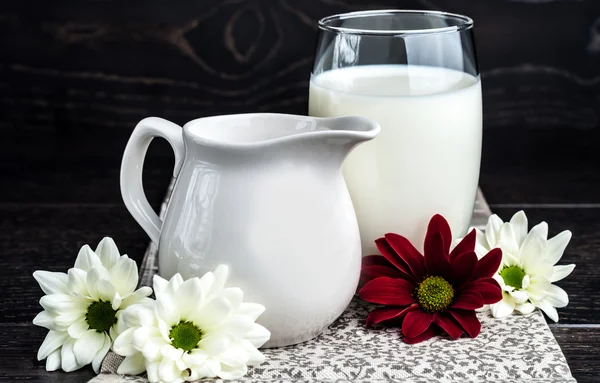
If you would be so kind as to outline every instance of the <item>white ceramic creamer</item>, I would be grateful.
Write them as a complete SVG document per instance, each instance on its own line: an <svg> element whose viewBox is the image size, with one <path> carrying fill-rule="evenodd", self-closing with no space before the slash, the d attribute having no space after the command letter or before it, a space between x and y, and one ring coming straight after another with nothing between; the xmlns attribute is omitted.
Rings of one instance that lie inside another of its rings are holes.
<svg viewBox="0 0 600 383"><path fill-rule="evenodd" d="M271 331L272 337L265 347L285 346L308 340L318 335L344 311L355 293L360 273L361 257L360 236L353 206L341 173L342 161L358 143L375 138L380 129L377 123L361 117L321 118L276 114L244 114L202 118L188 122L183 128L166 120L153 117L142 120L135 128L125 150L121 170L121 191L127 208L159 248L159 274L166 279L179 272L184 278L199 276L223 263L231 267L228 285L240 287L244 292L244 300L263 304L267 310L257 321ZM177 178L163 222L151 208L144 194L141 178L145 153L153 137L163 137L172 145L176 157L174 174Z"/></svg>

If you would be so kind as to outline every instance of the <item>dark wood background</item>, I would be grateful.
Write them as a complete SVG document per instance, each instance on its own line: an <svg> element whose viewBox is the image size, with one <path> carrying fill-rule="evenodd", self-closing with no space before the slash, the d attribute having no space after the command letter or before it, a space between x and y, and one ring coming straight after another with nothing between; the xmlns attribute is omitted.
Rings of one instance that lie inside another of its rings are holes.
<svg viewBox="0 0 600 383"><path fill-rule="evenodd" d="M494 211L506 219L518 209L525 209L533 222L549 221L552 234L568 228L576 234L563 260L579 264L572 276L560 284L569 292L572 304L560 311L561 321L551 327L579 380L594 379L600 374L598 343L600 339L600 253L600 154L600 0L318 0L77 1L15 0L0 3L0 271L0 380L83 381L94 374L89 368L73 374L46 374L34 356L45 332L29 323L40 308L37 302L41 294L30 275L36 268L64 271L72 265L78 248L85 243L95 244L105 235L113 236L122 250L139 261L148 240L121 203L118 181L120 158L129 134L139 120L152 114L182 124L191 119L208 115L263 111L305 114L317 19L330 14L369 8L439 9L473 16L484 89L485 138L481 185ZM152 145L144 176L147 195L155 207L161 200L172 169L172 153L163 141Z"/></svg>

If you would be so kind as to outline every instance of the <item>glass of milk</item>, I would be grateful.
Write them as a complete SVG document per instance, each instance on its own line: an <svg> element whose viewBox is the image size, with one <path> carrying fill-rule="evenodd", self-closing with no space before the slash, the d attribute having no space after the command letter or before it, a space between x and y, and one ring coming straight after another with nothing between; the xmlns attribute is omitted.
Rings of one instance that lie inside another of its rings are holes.
<svg viewBox="0 0 600 383"><path fill-rule="evenodd" d="M482 103L481 86L473 35L473 21L465 16L441 12L426 11L382 10L357 12L331 16L320 20L315 59L310 81L309 114L316 117L362 116L377 120L383 129L377 138L355 149L344 163L343 174L351 194L360 228L363 255L378 254L374 241L386 233L395 232L408 238L421 251L427 225L433 214L441 214L448 220L455 238L465 235L472 215L479 177L482 136Z"/></svg>

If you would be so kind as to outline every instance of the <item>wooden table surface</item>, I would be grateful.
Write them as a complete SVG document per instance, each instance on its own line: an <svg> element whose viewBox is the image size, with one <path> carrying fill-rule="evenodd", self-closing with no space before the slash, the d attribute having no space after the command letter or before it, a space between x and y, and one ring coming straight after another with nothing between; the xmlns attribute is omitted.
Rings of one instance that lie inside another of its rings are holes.
<svg viewBox="0 0 600 383"><path fill-rule="evenodd" d="M31 276L36 269L65 271L72 266L79 248L86 243L94 245L104 236L113 236L121 251L139 262L148 243L148 238L125 209L120 196L118 178L121 151L128 135L123 133L80 142L76 135L69 138L49 136L41 140L46 148L36 148L38 156L19 154L7 145L0 160L0 280L0 380L85 381L94 375L91 366L70 374L60 372L46 373L43 362L36 361L36 352L47 330L32 325L31 320L41 309L37 302L43 294ZM562 259L562 263L576 263L577 267L571 276L559 283L569 294L570 306L559 310L560 322L550 326L565 354L574 375L579 381L594 380L600 376L600 305L600 253L600 183L599 162L595 150L600 138L595 130L581 131L573 137L563 131L546 131L544 135L554 135L551 140L534 131L507 128L501 132L489 132L485 134L483 167L480 184L494 212L507 220L516 211L524 208L532 224L544 220L549 223L551 236L567 228L573 232L573 238ZM170 177L172 162L169 148L163 141L152 144L144 175L147 196L156 208L159 204ZM47 156L45 149L58 146L63 148L60 155ZM25 138L16 136L7 142L25 142Z"/></svg>

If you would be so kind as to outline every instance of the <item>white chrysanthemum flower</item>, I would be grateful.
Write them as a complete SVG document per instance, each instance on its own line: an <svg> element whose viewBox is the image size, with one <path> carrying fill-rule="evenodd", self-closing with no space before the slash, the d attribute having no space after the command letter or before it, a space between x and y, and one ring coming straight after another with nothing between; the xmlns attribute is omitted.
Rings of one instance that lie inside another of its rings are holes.
<svg viewBox="0 0 600 383"><path fill-rule="evenodd" d="M127 328L116 340L113 348L116 353L126 357L117 373L134 375L146 371L150 382L180 382L208 378L236 379L246 374L248 365L256 365L264 362L264 355L256 349L263 345L270 337L270 331L254 322L266 309L260 304L242 302L243 292L238 288L223 288L228 274L228 268L222 264L213 272L209 272L200 278L192 278L184 282L178 273L168 281L158 276L154 276L155 303L134 305L124 311L122 318Z"/></svg>
<svg viewBox="0 0 600 383"><path fill-rule="evenodd" d="M61 368L68 373L91 363L97 373L102 361L117 335L123 330L120 318L122 310L130 305L146 301L152 292L151 288L145 286L135 291L138 281L137 264L126 255L120 255L117 246L111 238L106 237L99 244L95 252L86 244L82 247L76 259L75 266L66 273L42 271L36 271L33 275L46 295L40 299L40 304L45 309L34 318L33 324L50 329L38 352L38 360L46 359L46 370L51 371Z"/></svg>
<svg viewBox="0 0 600 383"><path fill-rule="evenodd" d="M494 277L499 283L503 290L503 298L500 302L490 305L491 314L497 318L506 317L515 311L525 314L530 313L537 307L544 311L553 321L558 322L558 314L556 308L565 307L568 303L568 295L563 289L553 284L569 275L574 270L575 264L554 266L561 258L566 247L571 238L571 231L565 230L552 238L548 239L548 226L546 222L542 222L534 227L528 233L528 222L524 211L519 211L511 218L510 222L504 222L496 215L490 216L484 233L477 229L476 253L480 258L493 248L500 248L503 254L503 258L499 271Z"/></svg>

